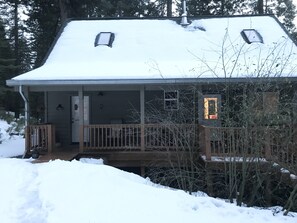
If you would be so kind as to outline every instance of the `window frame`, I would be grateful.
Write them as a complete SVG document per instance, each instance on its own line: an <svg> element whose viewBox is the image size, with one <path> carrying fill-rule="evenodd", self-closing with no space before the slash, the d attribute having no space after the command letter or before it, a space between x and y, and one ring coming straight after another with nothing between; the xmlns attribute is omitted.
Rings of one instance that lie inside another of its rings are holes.
<svg viewBox="0 0 297 223"><path fill-rule="evenodd" d="M95 40L94 45L95 47L100 46L107 46L112 47L113 42L115 38L115 34L111 32L101 32L97 34ZM104 37L102 36L107 34L111 35L109 36L109 40L107 42L101 43L100 42L100 38L102 38Z"/></svg>
<svg viewBox="0 0 297 223"><path fill-rule="evenodd" d="M177 110L179 109L179 90L164 90L164 110L168 111ZM173 93L173 91L176 95L176 97L166 98L166 94L169 93ZM170 105L168 106L167 107L166 102L170 102ZM173 104L175 101L176 107L172 106L172 102Z"/></svg>
<svg viewBox="0 0 297 223"><path fill-rule="evenodd" d="M279 110L280 97L278 91L259 91L261 92L257 92L257 94L255 98L253 99L252 106L257 115L262 114L268 115L273 114L277 114Z"/></svg>
<svg viewBox="0 0 297 223"><path fill-rule="evenodd" d="M249 43L247 44L256 43L264 43L263 41L263 37L261 35L257 30L253 29L243 29L240 34L241 34L241 35L245 42Z"/></svg>
<svg viewBox="0 0 297 223"><path fill-rule="evenodd" d="M219 96L215 95L204 95L203 100L203 120L211 121L215 121L219 120L219 104L220 100ZM209 114L209 101L215 101L215 114ZM207 107L206 105L207 103Z"/></svg>
<svg viewBox="0 0 297 223"><path fill-rule="evenodd" d="M262 93L263 110L264 114L277 114L279 109L279 92L277 91L273 91L269 92L267 91Z"/></svg>

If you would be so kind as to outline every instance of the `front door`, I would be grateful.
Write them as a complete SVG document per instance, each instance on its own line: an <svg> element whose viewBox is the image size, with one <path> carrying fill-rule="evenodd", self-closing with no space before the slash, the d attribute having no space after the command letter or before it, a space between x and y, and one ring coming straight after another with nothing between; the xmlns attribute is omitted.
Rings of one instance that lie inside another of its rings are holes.
<svg viewBox="0 0 297 223"><path fill-rule="evenodd" d="M80 127L79 122L79 97L77 96L72 96L71 99L71 110L72 128L72 142L79 142L79 132ZM89 96L84 96L84 124L89 124Z"/></svg>

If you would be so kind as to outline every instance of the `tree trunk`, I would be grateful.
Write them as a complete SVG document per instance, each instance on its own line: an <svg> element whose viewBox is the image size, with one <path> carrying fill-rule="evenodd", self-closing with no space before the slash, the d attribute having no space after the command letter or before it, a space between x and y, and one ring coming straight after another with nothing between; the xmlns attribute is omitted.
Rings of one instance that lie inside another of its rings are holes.
<svg viewBox="0 0 297 223"><path fill-rule="evenodd" d="M264 15L264 5L263 0L258 0L257 5L257 9L258 13L262 15L263 13Z"/></svg>
<svg viewBox="0 0 297 223"><path fill-rule="evenodd" d="M221 0L221 7L220 12L221 10L221 15L224 15L225 7L225 0Z"/></svg>
<svg viewBox="0 0 297 223"><path fill-rule="evenodd" d="M61 19L61 24L64 24L67 19L71 17L71 13L70 0L59 0L60 15Z"/></svg>
<svg viewBox="0 0 297 223"><path fill-rule="evenodd" d="M18 0L15 0L14 3L15 3L14 6L14 42L15 40L14 49L15 63L16 69L16 73L17 75L19 71L20 70L16 68L18 67L20 63L19 54L19 40L18 29L19 31L18 22Z"/></svg>
<svg viewBox="0 0 297 223"><path fill-rule="evenodd" d="M172 17L172 0L167 0L167 17Z"/></svg>

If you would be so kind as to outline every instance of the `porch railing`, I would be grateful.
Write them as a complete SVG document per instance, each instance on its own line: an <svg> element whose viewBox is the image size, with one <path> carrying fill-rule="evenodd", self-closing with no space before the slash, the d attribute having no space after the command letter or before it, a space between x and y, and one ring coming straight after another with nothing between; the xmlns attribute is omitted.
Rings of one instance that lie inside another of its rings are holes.
<svg viewBox="0 0 297 223"><path fill-rule="evenodd" d="M199 138L201 151L205 156L207 160L211 160L211 158L216 156L223 157L249 157L264 158L267 160L272 160L281 163L292 164L297 164L297 143L296 128L280 127L245 128L233 127L212 127L200 126L199 133Z"/></svg>
<svg viewBox="0 0 297 223"><path fill-rule="evenodd" d="M158 150L167 149L178 149L188 150L192 148L197 146L198 136L196 125L192 124L145 124L145 146L146 150L153 150L160 149Z"/></svg>
<svg viewBox="0 0 297 223"><path fill-rule="evenodd" d="M250 157L263 158L284 164L289 167L297 164L297 125L293 128L283 127L248 128L228 127L213 127L199 126L199 131L197 125L189 124L119 124L115 125L85 125L81 130L81 142L82 151L102 149L115 150L163 150L180 149L187 150L191 148L199 148L202 154L204 154L207 160L211 160L211 158L216 156L223 157ZM42 125L31 125L26 128L26 151L29 152L34 149L39 149L51 152L55 144L55 130L54 125L48 124Z"/></svg>
<svg viewBox="0 0 297 223"><path fill-rule="evenodd" d="M195 146L197 141L197 133L195 129L195 125L187 124L147 124L143 125L139 124L120 124L118 125L86 125L83 127L84 141L82 150L104 149L137 150L160 150L178 148L187 148Z"/></svg>
<svg viewBox="0 0 297 223"><path fill-rule="evenodd" d="M53 150L55 142L55 129L54 125L49 124L46 124L42 125L33 125L27 126L25 130L26 144L26 152L30 152L30 151L35 149L42 150L50 152Z"/></svg>
<svg viewBox="0 0 297 223"><path fill-rule="evenodd" d="M109 148L118 149L139 149L141 145L141 126L137 124L133 125L120 124L116 125L85 125L83 133L84 137L83 150L90 149L111 149Z"/></svg>

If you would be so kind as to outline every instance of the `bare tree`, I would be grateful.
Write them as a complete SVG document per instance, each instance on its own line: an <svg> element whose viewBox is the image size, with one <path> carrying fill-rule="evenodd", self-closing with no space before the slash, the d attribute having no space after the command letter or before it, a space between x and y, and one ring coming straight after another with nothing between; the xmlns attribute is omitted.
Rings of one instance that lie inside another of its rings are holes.
<svg viewBox="0 0 297 223"><path fill-rule="evenodd" d="M154 169L154 175L171 185L174 181L179 188L192 192L196 190L207 190L206 186L213 187L209 191L227 198L232 202L235 198L237 205L245 203L250 206L255 204L268 205L272 202L280 202L278 192L282 187L286 188L288 203L284 206L287 211L291 210L296 204L296 189L289 182L285 182L285 177L279 168L276 168L275 162L285 168L293 174L296 174L297 164L296 139L296 91L296 83L290 81L290 78L282 78L282 76L290 76L295 69L291 62L295 59L292 42L285 39L282 39L268 50L257 58L247 56L257 45L234 45L227 32L221 46L216 67L210 66L208 62L192 53L204 67L203 73L212 74L214 78L221 78L219 83L214 87L222 95L221 128L213 128L211 136L211 142L214 150L220 150L222 166L215 171L208 169L198 157L197 145L191 141L195 137L192 133L198 134L198 129L186 131L181 131L177 124L190 123L195 126L199 118L196 111L198 95L204 93L194 84L181 93L181 103L178 110L167 111L161 110L163 100L157 99L146 107L147 123L156 122L167 124L166 129L171 135L169 142L179 146L170 148L177 154L176 159L168 158L169 167L164 173L164 168ZM158 132L147 132L147 134L156 136L163 148L168 148L168 138ZM232 78L237 77L244 72L246 77L235 83ZM182 97L189 91L192 97ZM171 91L176 90L175 86L171 86Z"/></svg>

